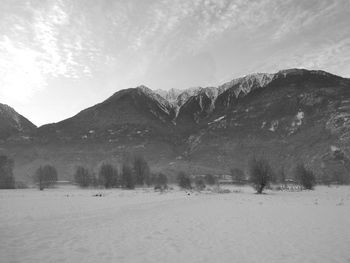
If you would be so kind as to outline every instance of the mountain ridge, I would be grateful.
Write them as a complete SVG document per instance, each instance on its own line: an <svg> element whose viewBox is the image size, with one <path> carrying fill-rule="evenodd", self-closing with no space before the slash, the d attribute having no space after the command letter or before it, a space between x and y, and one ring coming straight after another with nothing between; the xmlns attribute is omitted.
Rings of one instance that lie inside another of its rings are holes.
<svg viewBox="0 0 350 263"><path fill-rule="evenodd" d="M77 165L88 165L92 170L105 160L120 163L126 152L141 152L150 163L154 170L174 174L181 169L193 173L228 173L230 168L235 167L245 170L247 161L254 154L268 156L272 166L279 170L282 163L288 173L292 173L293 165L302 161L314 169L320 179L325 173L336 176L341 175L347 180L350 170L350 80L322 71L312 71L301 69L280 70L273 74L252 74L236 79L215 87L199 87L186 90L170 101L145 86L118 91L104 101L82 111L70 118L57 123L42 126L32 132L30 141L24 141L18 136L1 143L0 152L9 153L17 158L17 172L21 174L33 171L42 162L52 162L69 179Z"/></svg>
<svg viewBox="0 0 350 263"><path fill-rule="evenodd" d="M314 75L318 75L338 78L347 79L321 70L311 70L303 69L294 68L288 69L281 70L275 73L254 73L246 75L242 77L232 79L232 80L222 84L215 87L199 87L181 90L176 90L176 94L172 88L170 91L172 94L170 103L174 105L174 101L177 106L177 114L180 108L187 102L189 98L193 96L197 96L210 90L212 94L210 96L212 100L211 104L213 104L212 111L215 106L215 102L220 95L228 90L232 89L231 92L235 95L236 99L242 92L244 96L258 88L264 88L273 81L279 78L286 78L292 76L302 76L306 74ZM161 96L169 97L164 90L153 90ZM176 99L173 97L177 95ZM181 97L185 97L184 99Z"/></svg>
<svg viewBox="0 0 350 263"><path fill-rule="evenodd" d="M26 118L17 112L11 107L5 104L0 104L0 139L5 139L15 134L23 133L27 133L37 128L37 127Z"/></svg>

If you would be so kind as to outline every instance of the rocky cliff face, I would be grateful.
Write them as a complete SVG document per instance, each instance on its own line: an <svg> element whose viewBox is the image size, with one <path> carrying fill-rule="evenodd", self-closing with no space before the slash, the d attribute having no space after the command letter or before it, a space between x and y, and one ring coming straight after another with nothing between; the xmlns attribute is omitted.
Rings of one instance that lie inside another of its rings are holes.
<svg viewBox="0 0 350 263"><path fill-rule="evenodd" d="M198 125L204 120L208 118L215 108L215 101L217 97L218 93L218 88L209 87L207 88L201 88L197 89L195 93L187 99L185 103L180 107L177 115L175 119L176 124L183 129L193 128L193 125Z"/></svg>

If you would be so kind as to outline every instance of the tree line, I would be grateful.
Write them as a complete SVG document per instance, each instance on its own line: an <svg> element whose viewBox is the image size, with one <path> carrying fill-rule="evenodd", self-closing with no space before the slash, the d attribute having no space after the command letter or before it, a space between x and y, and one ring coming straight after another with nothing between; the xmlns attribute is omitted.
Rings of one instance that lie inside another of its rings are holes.
<svg viewBox="0 0 350 263"><path fill-rule="evenodd" d="M13 170L14 164L13 160L9 158L6 156L2 155L1 157L0 155L0 189L14 189L15 187L15 182L13 174Z"/></svg>
<svg viewBox="0 0 350 263"><path fill-rule="evenodd" d="M117 188L133 189L137 186L153 186L157 190L164 190L168 188L168 177L162 173L153 174L148 164L142 155L135 156L126 158L121 165L120 169L112 164L107 162L103 163L99 168L97 175L93 173L88 169L82 166L77 167L73 176L75 183L81 187L92 187ZM254 157L248 162L248 178L242 170L235 168L230 170L233 182L237 184L251 184L258 193L262 193L264 189L272 183L278 183L282 185L286 183L285 173L283 168L277 173L273 170L267 159ZM181 170L176 177L178 186L184 189L192 189L203 190L208 185L218 184L218 178L210 174L203 176L191 176ZM34 181L40 190L54 186L58 179L58 173L54 166L50 165L39 166L33 177ZM0 189L11 189L16 188L16 183L13 175L14 161L3 154L0 158ZM302 163L297 165L294 170L294 180L305 189L313 189L316 183L316 177L313 171Z"/></svg>
<svg viewBox="0 0 350 263"><path fill-rule="evenodd" d="M278 173L279 177L271 166L268 160L262 157L258 158L254 157L249 161L248 168L249 178L248 182L252 185L258 194L261 194L265 188L270 186L271 183L277 183L281 185L285 185L287 183L285 175L284 166ZM304 163L298 163L294 169L294 176L295 182L303 188L307 190L313 190L316 183L316 177L314 173L311 169L306 167ZM244 172L237 170L231 170L231 175L233 179L237 182L244 182Z"/></svg>
<svg viewBox="0 0 350 263"><path fill-rule="evenodd" d="M138 156L133 157L131 161L129 159L123 162L119 171L117 167L111 164L106 162L101 165L98 172L97 176L86 168L82 166L77 167L73 177L76 184L82 187L96 187L101 186L105 188L113 188L120 187L128 189L133 189L137 186L141 186L145 185L149 186L154 183L155 179L153 175L151 175L150 167L144 157L140 155L136 155Z"/></svg>

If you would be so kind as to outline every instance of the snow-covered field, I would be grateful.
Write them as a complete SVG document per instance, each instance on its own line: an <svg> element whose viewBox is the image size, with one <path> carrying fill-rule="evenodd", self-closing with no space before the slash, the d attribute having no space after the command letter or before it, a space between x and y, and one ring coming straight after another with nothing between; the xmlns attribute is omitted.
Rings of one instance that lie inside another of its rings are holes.
<svg viewBox="0 0 350 263"><path fill-rule="evenodd" d="M189 195L182 191L173 191L161 194L148 189L141 189L133 191L121 190L83 190L71 188L39 191L35 189L19 190L0 190L0 262L40 263L53 262L91 262L95 263L112 262L240 262L350 262L350 187L317 187L315 191L293 192L269 192L265 195L255 195L250 188L243 188L239 191L227 194L193 193ZM102 193L102 197L95 197L95 193Z"/></svg>

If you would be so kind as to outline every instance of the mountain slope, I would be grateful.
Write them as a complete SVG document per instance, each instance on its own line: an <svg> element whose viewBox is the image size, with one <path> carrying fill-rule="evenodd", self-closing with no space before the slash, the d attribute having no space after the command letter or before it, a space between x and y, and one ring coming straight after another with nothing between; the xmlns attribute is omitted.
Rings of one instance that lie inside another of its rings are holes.
<svg viewBox="0 0 350 263"><path fill-rule="evenodd" d="M158 134L164 134L168 133L171 126L173 125L171 121L173 117L173 110L169 102L164 99L160 96L144 86L141 86L136 88L119 91L103 102L82 111L76 115L68 119L55 124L46 125L38 129L38 137L55 135L56 138L61 139L68 140L85 138L90 136L108 139L113 139L117 133L124 129L124 133L130 132L129 128L138 129L148 129L148 132Z"/></svg>
<svg viewBox="0 0 350 263"><path fill-rule="evenodd" d="M180 107L177 115L175 120L178 127L179 125L184 130L188 129L187 125L193 128L193 124L198 124L205 119L211 114L215 107L214 103L216 98L218 94L218 89L214 87L209 87L207 88L200 88L196 90L195 94L187 98L186 102Z"/></svg>
<svg viewBox="0 0 350 263"><path fill-rule="evenodd" d="M11 136L21 133L28 133L32 131L36 128L36 126L24 117L18 113L12 108L4 104L0 104L0 140L9 138Z"/></svg>
<svg viewBox="0 0 350 263"><path fill-rule="evenodd" d="M105 159L119 164L127 152L140 152L145 155L154 171L161 171L174 176L180 169L195 174L213 173L218 174L227 173L233 167L247 170L248 160L254 155L262 155L268 159L275 170L285 169L288 178L293 176L293 167L299 162L303 162L312 167L318 177L328 176L350 181L350 80L321 71L312 71L300 69L290 69L271 74L252 74L226 83L218 87L198 88L183 91L176 98L173 91L170 102L144 86L133 89L119 91L103 102L81 112L71 118L55 124L46 125L38 129L32 144L16 142L1 145L0 150L10 152L16 158L18 174L31 173L43 162L52 162L66 178L70 178L77 165L85 165L95 170Z"/></svg>
<svg viewBox="0 0 350 263"><path fill-rule="evenodd" d="M210 163L216 167L225 167L236 166L245 170L248 159L255 155L262 155L269 159L273 166L278 170L283 164L291 177L293 166L299 162L304 162L316 171L318 177L327 176L334 176L341 174L348 176L350 155L349 125L350 109L348 105L350 100L350 80L341 78L321 71L289 70L276 73L271 81L263 88L256 88L243 96L235 95L227 104L223 103L221 108L216 109L206 127L201 126L201 130L190 139L187 154L193 159L200 163ZM225 92L235 92L236 86L232 85L233 91L229 88L217 98L216 107L220 96L229 97ZM190 144L194 141L195 145Z"/></svg>

